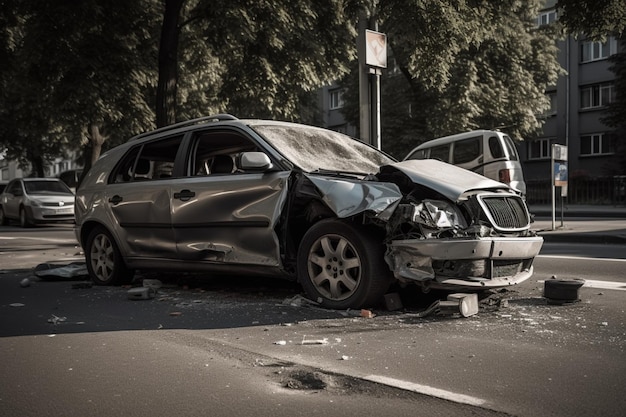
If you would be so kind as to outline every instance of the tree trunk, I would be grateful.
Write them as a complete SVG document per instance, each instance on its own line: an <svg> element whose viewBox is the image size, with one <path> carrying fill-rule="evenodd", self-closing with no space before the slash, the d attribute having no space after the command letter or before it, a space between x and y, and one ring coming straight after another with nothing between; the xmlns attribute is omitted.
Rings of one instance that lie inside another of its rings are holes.
<svg viewBox="0 0 626 417"><path fill-rule="evenodd" d="M100 132L98 126L94 123L92 123L89 128L89 132L91 147L92 147L91 160L86 162L89 164L84 167L85 174L89 169L99 158L102 150L102 146L106 139Z"/></svg>
<svg viewBox="0 0 626 417"><path fill-rule="evenodd" d="M165 9L162 27L158 61L159 73L156 102L156 121L157 127L162 127L176 122L176 101L177 87L178 65L177 54L178 48L179 30L178 23L181 10L185 0L165 0Z"/></svg>

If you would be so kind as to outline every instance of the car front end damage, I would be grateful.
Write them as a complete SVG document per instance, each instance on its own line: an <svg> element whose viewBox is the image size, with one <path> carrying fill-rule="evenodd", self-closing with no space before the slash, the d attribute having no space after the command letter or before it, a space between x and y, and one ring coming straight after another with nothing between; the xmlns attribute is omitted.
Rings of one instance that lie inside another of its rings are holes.
<svg viewBox="0 0 626 417"><path fill-rule="evenodd" d="M505 185L451 165L432 160L406 161L384 166L372 181L353 181L346 179L309 177L327 205L340 218L349 218L361 213L364 222L373 224L385 229L385 260L396 279L403 283L415 283L424 289L465 290L479 290L514 285L529 279L533 272L533 261L542 247L543 239L530 230L530 217L524 200Z"/></svg>

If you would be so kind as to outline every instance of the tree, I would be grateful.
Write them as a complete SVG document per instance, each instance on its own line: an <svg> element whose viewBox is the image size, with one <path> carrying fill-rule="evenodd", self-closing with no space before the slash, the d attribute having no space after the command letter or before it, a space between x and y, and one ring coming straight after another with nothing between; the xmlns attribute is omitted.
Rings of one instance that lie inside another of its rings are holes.
<svg viewBox="0 0 626 417"><path fill-rule="evenodd" d="M626 3L622 0L557 0L557 12L559 21L565 28L568 33L575 34L584 34L589 38L595 40L603 40L610 35L622 36L626 27Z"/></svg>
<svg viewBox="0 0 626 417"><path fill-rule="evenodd" d="M15 18L15 33L20 34L19 47L9 49L6 40L2 52L10 53L11 74L2 80L11 80L11 88L2 92L0 115L15 131L11 133L0 133L0 143L11 150L11 158L28 158L36 166L35 156L25 157L28 150L41 150L43 161L60 152L61 147L79 148L92 153L85 158L86 165L98 158L102 149L116 144L141 131L202 115L217 112L231 112L239 116L280 118L294 120L312 116L312 91L345 72L350 57L354 57L354 24L360 1L329 0L296 2L238 0L227 2L205 2L194 0L139 0L129 3L122 0L86 0L79 2L29 2L25 0L3 0L3 19Z"/></svg>
<svg viewBox="0 0 626 417"><path fill-rule="evenodd" d="M383 148L397 157L403 157L411 148L424 141L436 137L477 128L498 128L518 139L533 137L541 125L538 115L550 105L544 92L547 86L554 83L561 71L556 59L556 33L536 28L535 20L540 1L490 1L484 0L444 2L437 0L380 0L378 18L382 32L387 34L396 68L389 71L383 81ZM356 113L349 109L346 115L351 119Z"/></svg>
<svg viewBox="0 0 626 417"><path fill-rule="evenodd" d="M156 71L154 63L147 64L156 57L156 48L152 40L155 19L159 16L152 1L127 2L120 0L87 0L79 2L41 2L15 1L8 12L20 17L15 32L20 34L10 61L10 75L12 82L5 93L0 112L10 132L0 135L0 142L9 149L9 156L24 161L28 159L37 175L43 175L43 169L38 162L61 154L61 148L77 149L86 142L93 151L91 157L86 159L87 165L99 157L105 138L113 136L112 143L119 143L131 135L153 126L154 118L151 102L146 100L148 90L154 86Z"/></svg>
<svg viewBox="0 0 626 417"><path fill-rule="evenodd" d="M208 48L208 53L216 59L220 68L218 89L215 94L223 100L221 109L243 117L276 118L296 120L305 112L302 100L311 92L345 73L350 59L355 57L355 24L360 1L325 0L293 2L282 2L243 0L233 0L228 2L199 2L187 10L187 15L181 20L187 22L192 32L201 34Z"/></svg>

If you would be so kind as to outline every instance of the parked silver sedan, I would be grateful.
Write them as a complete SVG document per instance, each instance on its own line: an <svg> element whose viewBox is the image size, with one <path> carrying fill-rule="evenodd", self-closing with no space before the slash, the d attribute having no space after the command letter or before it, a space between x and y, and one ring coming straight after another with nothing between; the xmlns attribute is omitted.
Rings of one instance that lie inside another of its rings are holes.
<svg viewBox="0 0 626 417"><path fill-rule="evenodd" d="M63 182L56 178L21 178L10 181L0 196L0 224L7 225L10 219L18 220L22 227L27 227L40 223L67 222L74 221L74 204L75 198L74 194Z"/></svg>
<svg viewBox="0 0 626 417"><path fill-rule="evenodd" d="M336 132L299 124L258 120L240 120L228 115L218 115L186 122L143 134L105 153L88 172L77 191L76 210L77 238L85 250L88 270L94 282L103 285L129 282L135 269L186 270L281 275L298 280L310 298L327 307L340 309L365 307L379 301L394 281L415 284L425 289L477 290L510 286L528 279L543 241L530 230L530 217L524 200L504 184L443 162L432 160L398 162L366 144Z"/></svg>

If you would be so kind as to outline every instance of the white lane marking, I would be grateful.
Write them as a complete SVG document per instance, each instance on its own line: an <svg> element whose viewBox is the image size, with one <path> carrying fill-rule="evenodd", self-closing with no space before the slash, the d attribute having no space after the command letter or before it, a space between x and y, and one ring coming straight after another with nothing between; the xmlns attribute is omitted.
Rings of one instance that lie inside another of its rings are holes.
<svg viewBox="0 0 626 417"><path fill-rule="evenodd" d="M602 258L586 257L576 256L556 255L537 255L536 258L542 258L565 259L573 260L596 261L603 261L622 262L626 262L626 259L614 258Z"/></svg>
<svg viewBox="0 0 626 417"><path fill-rule="evenodd" d="M30 240L40 242L56 243L61 242L74 242L77 240L70 238L43 238L39 237L35 238L31 237L8 237L0 236L0 240L18 240L16 239L25 240Z"/></svg>
<svg viewBox="0 0 626 417"><path fill-rule="evenodd" d="M368 375L362 378L372 382L374 382L401 389L431 396L459 403L467 404L476 406L480 406L486 403L486 401L482 399L466 395L440 389L407 381L387 377L379 375Z"/></svg>
<svg viewBox="0 0 626 417"><path fill-rule="evenodd" d="M592 288L609 289L617 290L626 291L626 283L622 282L601 281L597 280L585 280L584 287Z"/></svg>

